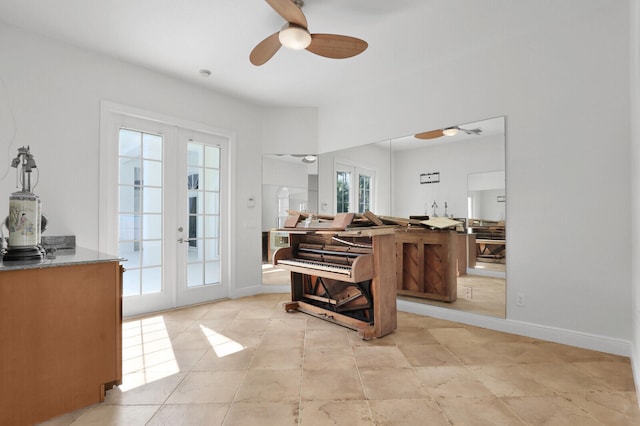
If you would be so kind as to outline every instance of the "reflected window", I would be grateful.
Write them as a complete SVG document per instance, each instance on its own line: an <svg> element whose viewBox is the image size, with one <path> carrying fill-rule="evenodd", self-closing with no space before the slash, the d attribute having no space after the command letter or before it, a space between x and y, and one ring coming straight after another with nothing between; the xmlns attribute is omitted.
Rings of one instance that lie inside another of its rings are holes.
<svg viewBox="0 0 640 426"><path fill-rule="evenodd" d="M337 197L336 201L337 213L344 213L349 212L350 204L350 199L351 173L344 171L338 171L336 177L336 183L337 181L336 190Z"/></svg>
<svg viewBox="0 0 640 426"><path fill-rule="evenodd" d="M358 195L359 193L358 209L358 213L363 213L371 209L370 203L371 195L371 183L372 177L367 175L359 175L359 188Z"/></svg>
<svg viewBox="0 0 640 426"><path fill-rule="evenodd" d="M343 213L352 212L363 213L369 210L374 210L373 196L374 192L375 172L369 169L352 165L336 163L336 186L335 190L336 198L336 213Z"/></svg>

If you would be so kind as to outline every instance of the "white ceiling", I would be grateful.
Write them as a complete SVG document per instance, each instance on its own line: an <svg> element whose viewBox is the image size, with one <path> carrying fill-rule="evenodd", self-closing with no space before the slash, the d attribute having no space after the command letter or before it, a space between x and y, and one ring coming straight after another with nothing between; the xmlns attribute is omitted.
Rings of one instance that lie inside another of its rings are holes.
<svg viewBox="0 0 640 426"><path fill-rule="evenodd" d="M583 1L437 0L306 0L303 10L308 20L310 33L333 33L353 36L366 40L370 48L355 58L336 60L323 58L306 51L291 51L283 48L265 65L256 68L249 61L249 53L258 42L281 28L285 21L263 0L0 0L0 21L84 48L102 53L222 92L263 104L287 106L322 106L369 90L379 85L401 80L403 75L429 69L444 61L460 57L528 31L539 30L543 21L546 26L565 22L579 9L584 11ZM211 69L211 78L200 77L199 69Z"/></svg>

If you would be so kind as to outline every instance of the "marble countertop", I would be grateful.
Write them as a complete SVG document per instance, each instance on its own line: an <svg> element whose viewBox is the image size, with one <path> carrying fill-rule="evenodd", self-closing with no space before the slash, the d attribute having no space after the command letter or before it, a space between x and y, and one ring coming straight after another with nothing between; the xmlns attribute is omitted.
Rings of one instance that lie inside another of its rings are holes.
<svg viewBox="0 0 640 426"><path fill-rule="evenodd" d="M22 261L0 262L0 272L4 271L29 269L44 268L70 265L117 261L123 261L124 259L114 255L107 254L92 250L83 248L77 248L74 250L62 250L50 255L39 261Z"/></svg>

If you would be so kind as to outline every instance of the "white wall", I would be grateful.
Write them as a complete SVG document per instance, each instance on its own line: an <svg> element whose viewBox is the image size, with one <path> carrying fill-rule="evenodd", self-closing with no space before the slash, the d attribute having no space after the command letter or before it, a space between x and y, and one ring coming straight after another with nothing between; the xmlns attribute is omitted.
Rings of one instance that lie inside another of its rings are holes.
<svg viewBox="0 0 640 426"><path fill-rule="evenodd" d="M601 2L592 0L576 3L570 11L557 9L559 13L535 31L508 38L477 51L422 69L361 96L324 106L320 110L320 148L321 152L377 141L456 123L470 122L502 115L506 117L507 228L509 255L507 270L507 320L495 322L496 326L524 324L543 333L567 332L554 335L574 342L581 339L610 350L628 351L632 325L630 273L631 269L629 133L629 2ZM519 293L525 296L525 306L517 307L514 300ZM520 2L510 2L510 10L516 14Z"/></svg>
<svg viewBox="0 0 640 426"><path fill-rule="evenodd" d="M99 121L101 100L106 100L152 112L234 132L236 136L236 160L232 176L235 181L235 203L232 207L233 233L232 251L237 261L231 275L231 296L259 292L261 280L261 169L263 146L268 152L282 144L286 146L294 143L303 150L316 151L317 113L314 109L297 110L261 108L166 76L32 34L3 24L0 28L0 165L0 178L21 145L30 145L39 169L41 179L34 192L41 197L50 225L45 235L75 235L78 246L98 250ZM11 169L6 178L0 181L0 212L8 211L8 197L15 189L15 170ZM298 123L280 132L274 131L273 123ZM247 207L247 199L253 196L257 201L257 208Z"/></svg>
<svg viewBox="0 0 640 426"><path fill-rule="evenodd" d="M631 183L632 219L631 225L632 241L632 259L638 259L640 255L640 224L637 219L640 215L640 0L632 0L630 10L631 35L630 54L630 64L631 98L630 102L631 132ZM640 262L632 262L632 299L633 319L632 358L637 392L640 392Z"/></svg>

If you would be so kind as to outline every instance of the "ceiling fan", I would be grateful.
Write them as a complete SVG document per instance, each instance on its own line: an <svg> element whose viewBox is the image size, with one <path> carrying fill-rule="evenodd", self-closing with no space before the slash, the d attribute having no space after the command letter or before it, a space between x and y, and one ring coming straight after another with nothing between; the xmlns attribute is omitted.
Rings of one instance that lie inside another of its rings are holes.
<svg viewBox="0 0 640 426"><path fill-rule="evenodd" d="M297 50L305 49L320 56L335 59L348 58L362 53L368 46L367 42L354 37L334 34L309 34L306 18L301 9L303 5L303 0L265 0L287 23L277 32L269 36L256 45L250 54L250 61L253 65L260 66L270 60L282 46Z"/></svg>
<svg viewBox="0 0 640 426"><path fill-rule="evenodd" d="M461 132L471 135L479 135L483 131L479 128L473 129L465 129L457 126L447 127L447 128L429 131L421 133L415 135L415 138L422 139L433 139L444 136L454 136Z"/></svg>

